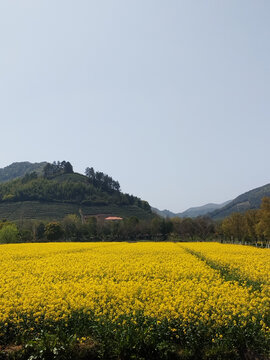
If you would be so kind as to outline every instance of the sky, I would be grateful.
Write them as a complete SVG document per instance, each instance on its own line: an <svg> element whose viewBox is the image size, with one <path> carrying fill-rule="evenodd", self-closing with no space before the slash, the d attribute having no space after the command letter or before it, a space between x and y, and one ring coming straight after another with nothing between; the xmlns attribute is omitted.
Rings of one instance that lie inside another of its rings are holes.
<svg viewBox="0 0 270 360"><path fill-rule="evenodd" d="M104 172L120 182L122 190L147 200L152 206L177 212L211 202L220 203L231 199L246 191L270 182L269 164L270 136L270 2L266 0L187 1L175 0L164 1L156 0L56 0L1 0L0 5L0 117L1 129L0 152L0 168L18 161L35 162L61 160L71 161L76 172L83 172L88 166Z"/></svg>

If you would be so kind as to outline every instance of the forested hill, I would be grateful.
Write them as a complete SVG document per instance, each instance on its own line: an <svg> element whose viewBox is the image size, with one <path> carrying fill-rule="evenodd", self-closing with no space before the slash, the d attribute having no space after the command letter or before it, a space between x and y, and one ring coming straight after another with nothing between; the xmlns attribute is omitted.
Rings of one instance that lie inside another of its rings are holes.
<svg viewBox="0 0 270 360"><path fill-rule="evenodd" d="M28 173L35 172L38 174L41 174L47 162L34 163L26 162L15 162L10 165L3 168L0 168L0 183L6 182L23 176Z"/></svg>
<svg viewBox="0 0 270 360"><path fill-rule="evenodd" d="M103 172L97 172L92 168L87 168L85 175L74 173L72 165L68 162L63 161L51 164L47 163L43 168L42 173L31 172L20 178L0 184L0 217L9 219L18 217L35 218L34 211L31 210L31 215L28 214L32 204L36 208L38 213L37 218L47 217L51 219L50 208L56 213L55 206L59 208L59 218L73 212L77 213L81 209L87 214L105 213L124 216L126 213L140 217L152 215L151 209L148 203L133 195L125 194L121 192L119 183ZM21 210L20 215L16 215L18 212L18 206ZM46 210L44 214L44 207L46 203Z"/></svg>
<svg viewBox="0 0 270 360"><path fill-rule="evenodd" d="M270 184L266 184L266 185L253 189L247 192L240 195L233 200L228 204L220 209L214 211L209 214L210 217L215 220L224 218L235 212L244 212L250 209L259 209L261 204L262 198L265 197L270 197Z"/></svg>

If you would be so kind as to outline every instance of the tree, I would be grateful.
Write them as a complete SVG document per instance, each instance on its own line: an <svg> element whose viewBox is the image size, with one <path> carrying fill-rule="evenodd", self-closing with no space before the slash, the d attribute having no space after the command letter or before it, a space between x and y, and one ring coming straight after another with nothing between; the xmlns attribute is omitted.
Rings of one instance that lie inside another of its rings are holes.
<svg viewBox="0 0 270 360"><path fill-rule="evenodd" d="M259 221L256 227L256 234L266 240L268 244L270 240L270 197L265 197L262 199L261 208L259 211Z"/></svg>
<svg viewBox="0 0 270 360"><path fill-rule="evenodd" d="M162 235L162 239L165 240L167 239L168 235L172 232L173 228L173 222L168 219L162 219L160 226L160 231Z"/></svg>
<svg viewBox="0 0 270 360"><path fill-rule="evenodd" d="M114 181L113 179L113 183L112 187L114 190L119 192L121 190L120 185L118 181Z"/></svg>
<svg viewBox="0 0 270 360"><path fill-rule="evenodd" d="M135 239L136 235L138 231L137 232L137 228L139 221L139 220L137 217L133 216L124 220L123 229L125 236L129 239Z"/></svg>
<svg viewBox="0 0 270 360"><path fill-rule="evenodd" d="M254 209L252 209L247 211L246 211L244 215L246 220L247 232L248 237L250 241L254 241L257 242L258 235L256 230L258 225L259 219L259 211Z"/></svg>
<svg viewBox="0 0 270 360"><path fill-rule="evenodd" d="M223 220L222 225L222 229L225 235L231 239L233 240L236 239L239 241L243 241L247 236L247 228L246 219L244 215L240 213L232 213L232 214Z"/></svg>
<svg viewBox="0 0 270 360"><path fill-rule="evenodd" d="M197 226L197 234L200 239L204 240L204 241L215 233L215 228L214 223L210 218L206 217L198 217L194 219L194 220Z"/></svg>
<svg viewBox="0 0 270 360"><path fill-rule="evenodd" d="M35 172L30 172L32 173L28 173L21 179L23 180L21 180L23 184L28 182L30 181L38 178L38 174Z"/></svg>
<svg viewBox="0 0 270 360"><path fill-rule="evenodd" d="M93 238L94 237L96 237L97 233L97 221L96 217L89 217L87 220L86 226L87 228L88 235Z"/></svg>
<svg viewBox="0 0 270 360"><path fill-rule="evenodd" d="M66 239L73 240L77 238L78 234L78 228L81 222L80 221L79 217L75 214L70 214L65 217L62 222Z"/></svg>
<svg viewBox="0 0 270 360"><path fill-rule="evenodd" d="M63 235L63 230L60 223L58 222L49 222L45 227L45 235L48 240L53 241L59 240Z"/></svg>
<svg viewBox="0 0 270 360"><path fill-rule="evenodd" d="M88 166L85 171L85 175L91 180L92 184L95 178L95 171L93 167L89 168Z"/></svg>
<svg viewBox="0 0 270 360"><path fill-rule="evenodd" d="M68 173L73 173L73 168L70 162L62 161L63 162L58 161L54 161L52 164L48 163L46 165L43 170L43 173L45 178L49 178L53 177L57 175Z"/></svg>
<svg viewBox="0 0 270 360"><path fill-rule="evenodd" d="M13 225L13 224L5 219L3 219L0 223L0 230L4 227L8 225Z"/></svg>
<svg viewBox="0 0 270 360"><path fill-rule="evenodd" d="M184 218L182 221L180 228L180 234L183 239L189 238L193 240L198 232L198 227L194 219L190 218Z"/></svg>
<svg viewBox="0 0 270 360"><path fill-rule="evenodd" d="M159 217L154 217L156 218L152 219L151 224L151 232L152 236L157 237L159 237L161 234L160 230L162 221L163 220Z"/></svg>
<svg viewBox="0 0 270 360"><path fill-rule="evenodd" d="M54 176L54 165L49 163L47 163L44 168L43 170L43 174L45 178L49 178L53 176Z"/></svg>
<svg viewBox="0 0 270 360"><path fill-rule="evenodd" d="M150 212L151 212L151 207L147 201L143 200L142 199L141 206L145 211Z"/></svg>
<svg viewBox="0 0 270 360"><path fill-rule="evenodd" d="M179 236L180 232L181 234L181 229L182 219L179 217L173 217L175 218L171 218L171 221L173 225L173 230L174 236Z"/></svg>
<svg viewBox="0 0 270 360"><path fill-rule="evenodd" d="M45 226L43 222L40 222L36 229L36 236L38 240L40 240L44 238L45 232Z"/></svg>
<svg viewBox="0 0 270 360"><path fill-rule="evenodd" d="M63 161L61 165L62 165L64 173L73 173L74 171L73 172L73 167L70 162L67 162Z"/></svg>
<svg viewBox="0 0 270 360"><path fill-rule="evenodd" d="M8 224L4 226L3 226L0 231L0 243L15 243L19 242L19 233L17 228L15 224Z"/></svg>
<svg viewBox="0 0 270 360"><path fill-rule="evenodd" d="M118 181L113 180L113 178L102 172L95 171L93 167L87 167L85 171L85 175L89 178L90 183L92 184L99 189L100 189L109 193L111 193L115 191L118 192L120 191L120 185Z"/></svg>

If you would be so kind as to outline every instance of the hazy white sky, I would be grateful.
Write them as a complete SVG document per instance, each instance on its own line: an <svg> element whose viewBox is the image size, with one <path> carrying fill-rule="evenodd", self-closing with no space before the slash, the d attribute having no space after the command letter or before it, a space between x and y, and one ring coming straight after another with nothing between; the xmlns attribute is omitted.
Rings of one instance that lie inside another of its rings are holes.
<svg viewBox="0 0 270 360"><path fill-rule="evenodd" d="M270 136L270 1L241 0L207 1L113 0L107 1L75 0L1 0L0 5L0 118L1 124L0 167L19 161L70 160L77 172L83 172L88 165L107 173L120 182L123 191L142 197L155 207L177 211L209 202L223 202L253 188L270 182L269 164Z"/></svg>

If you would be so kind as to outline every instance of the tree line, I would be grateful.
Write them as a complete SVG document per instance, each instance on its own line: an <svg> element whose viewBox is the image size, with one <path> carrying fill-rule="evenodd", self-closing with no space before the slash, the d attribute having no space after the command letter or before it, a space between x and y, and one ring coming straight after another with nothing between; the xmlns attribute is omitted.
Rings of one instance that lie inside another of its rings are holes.
<svg viewBox="0 0 270 360"><path fill-rule="evenodd" d="M115 192L113 191L119 192L120 190L120 186L119 182L114 180L113 178L102 172L95 171L93 167L89 168L88 166L85 171L85 174L89 180L90 183L95 187L101 190L111 193Z"/></svg>
<svg viewBox="0 0 270 360"><path fill-rule="evenodd" d="M227 217L222 221L216 222L207 217L187 218L179 218L165 219L157 216L149 220L140 220L135 217L126 218L121 221L99 221L94 216L90 218L85 222L75 214L66 216L62 221L53 221L47 222L35 220L29 220L13 223L6 221L0 222L0 243L19 242L67 241L137 241L141 240L162 241L211 241L232 242L264 246L270 246L270 197L262 199L261 209L255 210L249 210L244 213L234 213Z"/></svg>
<svg viewBox="0 0 270 360"><path fill-rule="evenodd" d="M0 224L0 242L4 243L9 242L29 242L52 241L126 241L149 240L155 241L176 240L188 240L208 239L214 236L214 224L211 220L206 218L190 219L165 219L157 216L150 220L141 220L134 216L118 221L100 221L94 216L87 219L84 223L79 216L73 214L67 216L61 221L51 221L47 222L35 220L27 220L14 223L3 221Z"/></svg>

